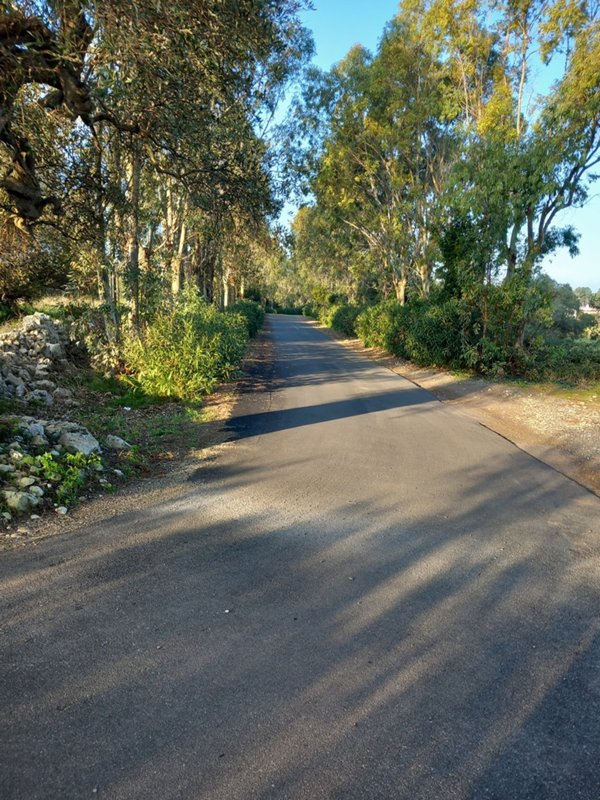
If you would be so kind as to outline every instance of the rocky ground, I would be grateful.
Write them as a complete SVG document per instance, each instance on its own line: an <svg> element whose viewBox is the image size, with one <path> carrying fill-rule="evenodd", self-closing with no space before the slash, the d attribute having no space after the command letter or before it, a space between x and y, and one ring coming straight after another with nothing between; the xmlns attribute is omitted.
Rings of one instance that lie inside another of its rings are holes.
<svg viewBox="0 0 600 800"><path fill-rule="evenodd" d="M153 403L136 407L126 406L127 398L114 395L100 381L100 388L94 386L95 373L86 366L80 343L71 339L65 327L44 314L35 313L0 335L0 541L5 544L24 542L62 525L91 504L110 506L115 497L111 493L124 484L127 478L160 475L166 464L179 461L196 448L212 442L217 420L230 401L226 386L200 407L174 403Z"/></svg>
<svg viewBox="0 0 600 800"><path fill-rule="evenodd" d="M3 520L8 523L15 517L49 507L49 498L55 501L52 506L60 513L67 513L68 509L62 502L88 477L87 483L105 470L99 457L101 450L100 442L82 425L67 419L69 410L79 405L71 390L62 384L72 371L75 345L70 339L66 330L45 314L37 313L24 318L19 327L0 333L0 397L4 406L12 412L0 416L0 499ZM108 436L105 447L116 446L117 440ZM122 450L131 447L120 439L118 445ZM97 478L99 484L109 483L103 476Z"/></svg>

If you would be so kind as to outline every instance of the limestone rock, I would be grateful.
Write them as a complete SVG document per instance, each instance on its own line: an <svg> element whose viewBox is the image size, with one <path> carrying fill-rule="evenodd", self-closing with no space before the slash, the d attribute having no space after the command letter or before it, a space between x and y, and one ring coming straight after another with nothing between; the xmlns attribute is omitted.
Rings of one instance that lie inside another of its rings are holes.
<svg viewBox="0 0 600 800"><path fill-rule="evenodd" d="M25 512L38 505L39 498L34 495L27 492L5 490L3 494L7 507L13 511L21 513Z"/></svg>
<svg viewBox="0 0 600 800"><path fill-rule="evenodd" d="M68 451L74 453L82 453L87 456L91 454L100 452L100 445L97 439L84 429L80 431L66 431L62 433L59 439L59 443Z"/></svg>
<svg viewBox="0 0 600 800"><path fill-rule="evenodd" d="M60 400L66 400L72 398L72 391L68 389L63 387L58 387L53 393L53 398Z"/></svg>
<svg viewBox="0 0 600 800"><path fill-rule="evenodd" d="M5 382L15 387L19 386L24 385L24 380L19 376L18 376L11 372L9 372L5 377Z"/></svg>
<svg viewBox="0 0 600 800"><path fill-rule="evenodd" d="M58 342L50 342L45 345L44 354L45 352L46 357L50 358L53 360L64 359L65 353L63 346Z"/></svg>
<svg viewBox="0 0 600 800"><path fill-rule="evenodd" d="M43 423L40 421L33 420L28 423L24 429L25 433L31 437L38 436L45 436L45 431Z"/></svg>
<svg viewBox="0 0 600 800"><path fill-rule="evenodd" d="M53 392L57 388L55 383L53 381L46 379L37 379L32 382L32 386L36 389L46 390L48 392Z"/></svg>
<svg viewBox="0 0 600 800"><path fill-rule="evenodd" d="M44 389L35 389L29 392L24 398L26 403L37 403L49 406L53 405L54 401L53 397Z"/></svg>
<svg viewBox="0 0 600 800"><path fill-rule="evenodd" d="M105 440L105 444L109 449L118 450L128 450L132 449L132 445L127 442L122 438L115 435L108 435Z"/></svg>

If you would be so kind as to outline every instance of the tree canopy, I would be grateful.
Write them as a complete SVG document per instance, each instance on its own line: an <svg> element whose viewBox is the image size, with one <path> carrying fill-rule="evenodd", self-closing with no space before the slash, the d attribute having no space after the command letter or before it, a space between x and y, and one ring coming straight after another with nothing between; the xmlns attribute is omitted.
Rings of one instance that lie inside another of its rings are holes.
<svg viewBox="0 0 600 800"><path fill-rule="evenodd" d="M600 11L597 3L568 0L525 0L521 2L473 2L469 0L404 0L395 19L388 25L374 55L356 47L328 73L314 73L297 104L300 113L289 134L297 170L309 194L311 226L327 232L319 241L330 241L330 254L342 252L350 297L360 301L363 287L375 283L380 297L396 296L402 304L410 297L429 297L433 277L456 297L470 295L481 309L487 287L502 285L514 311L511 322L515 341L522 343L525 327L539 300L535 277L545 256L561 246L576 254L578 234L569 226L560 226L560 211L585 203L600 155ZM315 260L326 270L327 254L315 244ZM298 253L310 250L310 242L298 243ZM297 230L301 239L307 229L303 224Z"/></svg>
<svg viewBox="0 0 600 800"><path fill-rule="evenodd" d="M119 305L126 301L138 317L141 286L157 283L150 276L169 277L174 292L193 277L208 297L226 294L231 273L222 269L232 232L250 231L264 241L266 221L277 213L278 205L268 173L265 128L287 83L310 52L312 42L297 18L302 3L295 0L197 0L165 3L148 0L131 3L118 0L19 0L1 5L0 16L0 220L5 253L37 247L38 251L77 242L70 272L81 280L94 279L115 325L119 322ZM54 229L67 237L59 246ZM9 231L16 226L24 233L21 237Z"/></svg>

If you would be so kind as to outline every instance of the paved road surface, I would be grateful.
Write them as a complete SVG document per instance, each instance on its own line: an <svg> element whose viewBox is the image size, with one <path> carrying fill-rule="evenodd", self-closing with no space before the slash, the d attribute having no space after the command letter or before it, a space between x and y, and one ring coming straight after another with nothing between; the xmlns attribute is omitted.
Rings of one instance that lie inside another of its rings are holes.
<svg viewBox="0 0 600 800"><path fill-rule="evenodd" d="M277 358L270 391L246 393L230 426L233 443L192 477L176 500L159 507L139 508L96 527L45 541L1 557L0 796L5 800L92 798L179 798L207 800L408 800L458 798L598 800L600 792L600 500L384 368L344 349L299 318L270 318Z"/></svg>

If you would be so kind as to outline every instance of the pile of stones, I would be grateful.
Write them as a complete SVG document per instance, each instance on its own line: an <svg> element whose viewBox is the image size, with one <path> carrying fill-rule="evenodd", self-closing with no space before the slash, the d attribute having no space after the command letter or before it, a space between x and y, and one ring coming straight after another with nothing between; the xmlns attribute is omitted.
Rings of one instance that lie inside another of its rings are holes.
<svg viewBox="0 0 600 800"><path fill-rule="evenodd" d="M44 313L37 313L23 318L20 328L0 334L0 397L19 400L27 404L34 403L43 406L52 406L56 400L72 402L71 390L57 385L57 374L68 366L67 353L70 338L64 328Z"/></svg>
<svg viewBox="0 0 600 800"><path fill-rule="evenodd" d="M72 422L39 420L32 417L11 415L2 417L2 424L12 432L8 442L0 443L0 479L3 485L2 498L7 509L4 513L5 519L10 519L12 513L24 513L32 511L37 507L50 485L44 485L41 475L42 471L29 456L49 451L53 456L59 456L65 452L80 453L87 455L100 452L100 444L84 427Z"/></svg>
<svg viewBox="0 0 600 800"><path fill-rule="evenodd" d="M40 419L24 414L4 414L0 419L0 505L7 509L1 514L8 522L14 514L32 513L39 505L48 505L48 498L43 499L54 487L43 481L41 469L36 465L34 457L47 452L58 458L66 453L80 453L86 456L102 453L100 443L83 425L60 419ZM13 409L20 404L44 408L51 414L51 407L59 403L62 407L76 404L71 391L57 384L69 366L68 354L72 346L68 335L62 326L43 313L36 313L23 319L20 328L0 334L0 396L12 402ZM129 450L132 446L119 437L108 435L103 440L103 447L115 450ZM96 468L100 474L105 469L99 462ZM99 477L99 484L108 483Z"/></svg>
<svg viewBox="0 0 600 800"><path fill-rule="evenodd" d="M9 521L13 513L26 513L36 509L51 484L44 484L41 475L42 471L31 457L48 451L52 456L59 457L65 453L80 453L86 456L102 453L100 443L85 427L73 422L59 420L55 421L41 420L29 416L5 415L0 420L2 424L13 432L8 441L0 444L0 483L2 487L0 498L7 510L2 516ZM132 446L119 437L110 435L105 438L104 444L107 449L120 450L128 450ZM99 461L95 468L100 473L104 472L103 466ZM99 477L98 481L100 485L108 483L104 478ZM118 470L111 470L121 478L124 474Z"/></svg>

